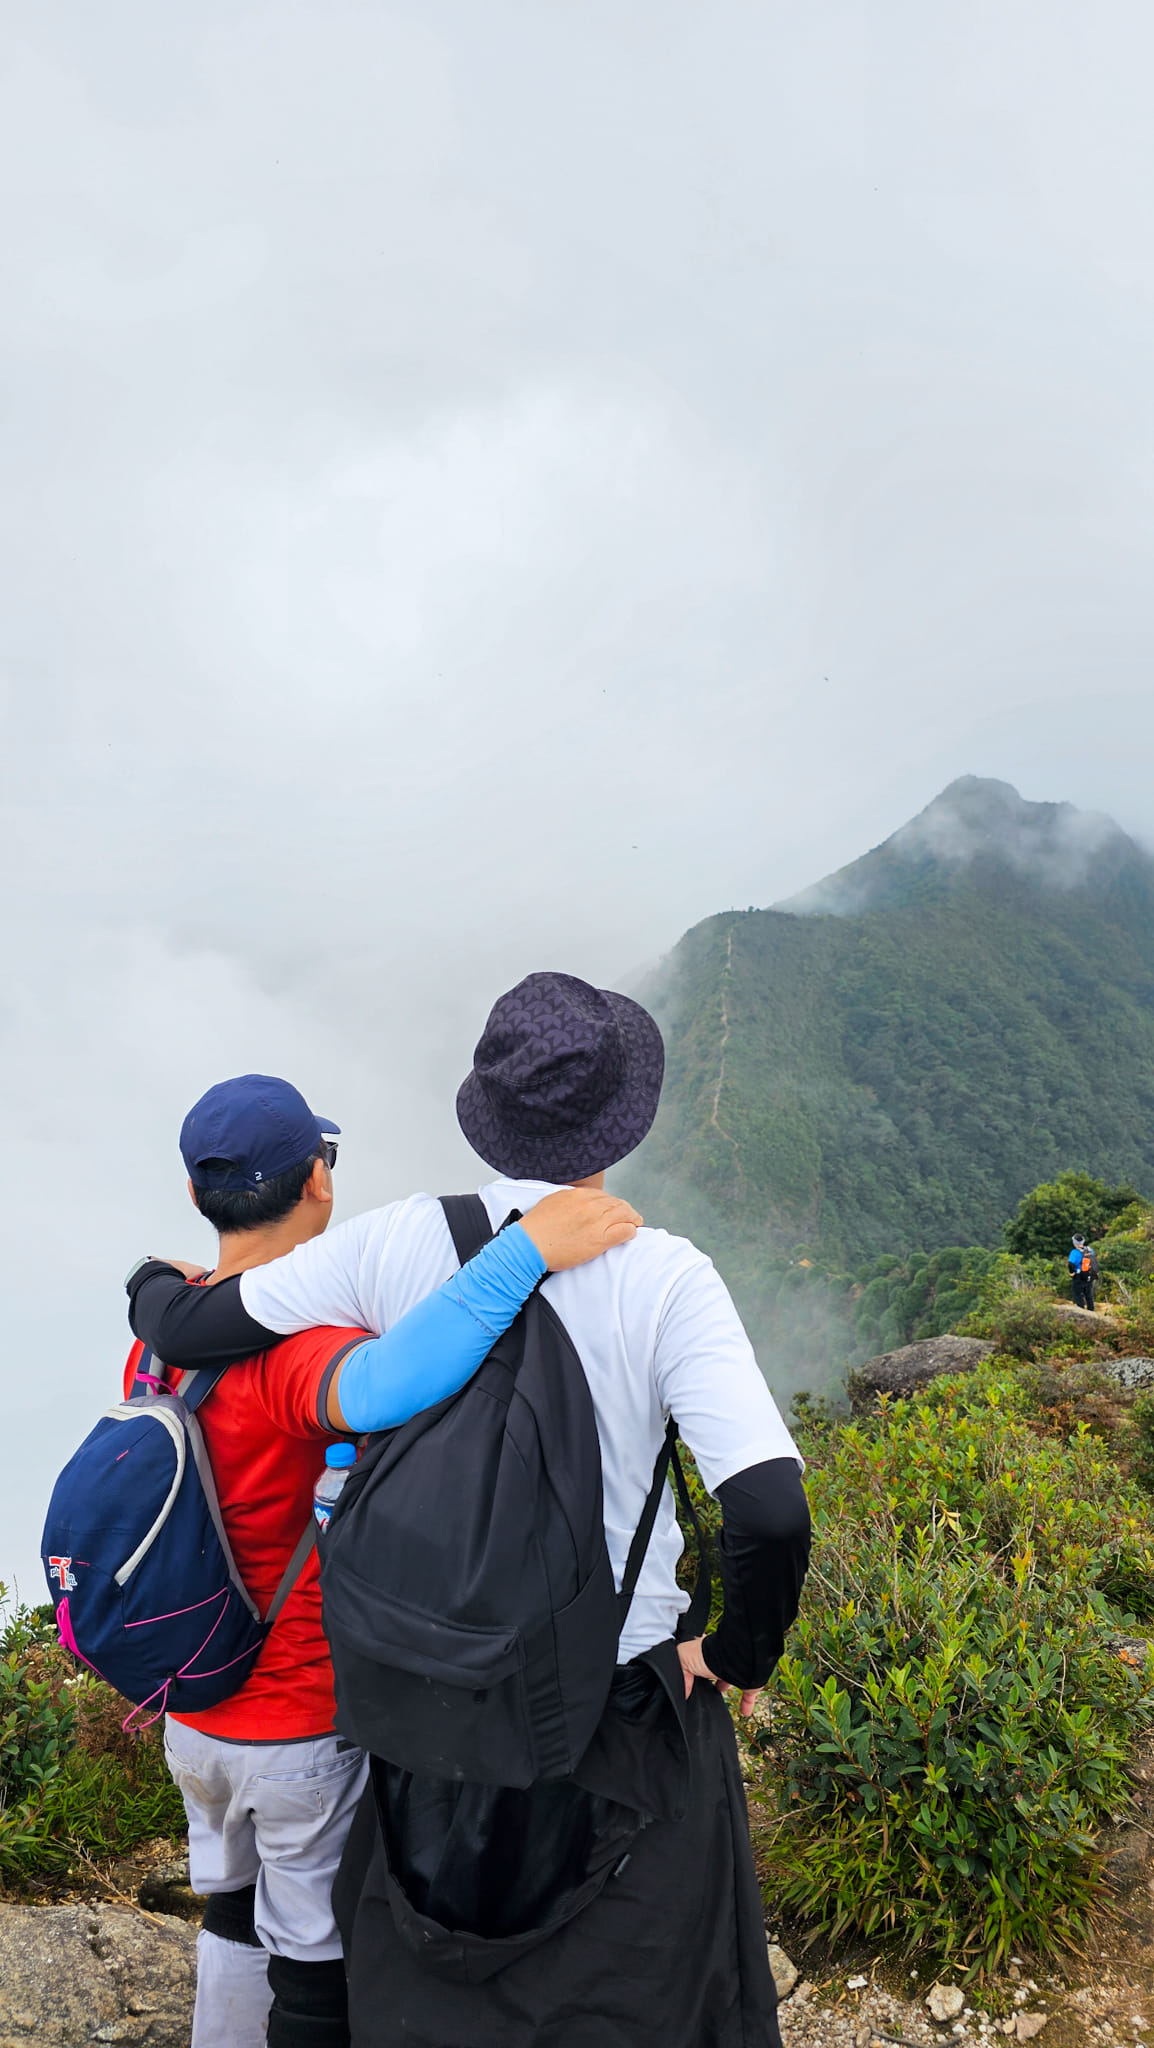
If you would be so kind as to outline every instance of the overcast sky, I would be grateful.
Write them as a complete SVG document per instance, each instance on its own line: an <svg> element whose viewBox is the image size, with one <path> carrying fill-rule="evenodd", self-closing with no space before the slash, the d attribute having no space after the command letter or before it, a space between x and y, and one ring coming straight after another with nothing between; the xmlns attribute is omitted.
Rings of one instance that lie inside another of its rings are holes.
<svg viewBox="0 0 1154 2048"><path fill-rule="evenodd" d="M0 1007L6 1186L0 1575L42 1597L35 1559L47 1482L114 1388L123 1347L121 1274L142 1249L209 1249L185 1198L175 1139L185 1107L216 1077L251 1068L287 1072L347 1133L338 1170L343 1213L419 1186L470 1182L450 1103L493 994L533 966L626 983L703 914L782 898L876 843L960 772L1001 775L1033 798L1073 798L1153 839L1154 133L1149 104L1154 22L1138 0L919 1L427 0L409 7L324 0L8 0L0 40L0 678L5 971Z"/></svg>

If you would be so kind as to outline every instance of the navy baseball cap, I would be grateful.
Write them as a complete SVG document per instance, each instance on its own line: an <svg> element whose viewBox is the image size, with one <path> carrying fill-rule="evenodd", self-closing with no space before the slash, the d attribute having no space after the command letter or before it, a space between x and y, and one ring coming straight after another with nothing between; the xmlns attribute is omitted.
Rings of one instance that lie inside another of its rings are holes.
<svg viewBox="0 0 1154 2048"><path fill-rule="evenodd" d="M186 1116L180 1134L180 1151L193 1186L224 1191L258 1190L265 1181L300 1164L318 1152L324 1134L339 1135L340 1128L333 1120L315 1115L297 1089L283 1079L251 1073L216 1084L203 1095Z"/></svg>

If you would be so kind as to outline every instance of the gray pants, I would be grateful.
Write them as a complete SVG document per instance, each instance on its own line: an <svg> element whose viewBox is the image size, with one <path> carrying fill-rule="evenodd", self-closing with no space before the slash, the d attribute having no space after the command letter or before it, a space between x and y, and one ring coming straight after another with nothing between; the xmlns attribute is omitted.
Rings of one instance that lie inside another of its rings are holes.
<svg viewBox="0 0 1154 2048"><path fill-rule="evenodd" d="M198 1987L191 2048L263 2048L270 1997L266 1973L268 1953L313 1962L335 1960L343 1952L331 1905L332 1883L367 1773L360 1751L339 1747L335 1735L288 1743L236 1743L208 1736L169 1717L165 1734L166 1759L184 1800L189 1825L190 1879L193 1890L209 1895L255 1884L255 1928L262 1947L256 1950L202 1931L198 1939Z"/></svg>

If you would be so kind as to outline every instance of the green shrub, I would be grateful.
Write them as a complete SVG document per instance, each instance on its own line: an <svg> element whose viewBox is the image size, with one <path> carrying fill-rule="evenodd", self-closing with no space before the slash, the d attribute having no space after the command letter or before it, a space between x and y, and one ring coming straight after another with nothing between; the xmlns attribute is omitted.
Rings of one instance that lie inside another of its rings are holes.
<svg viewBox="0 0 1154 2048"><path fill-rule="evenodd" d="M945 1333L980 1305L983 1284L1000 1255L981 1248L948 1247L929 1255L919 1252L903 1262L888 1255L859 1270L854 1315L854 1347L850 1363L859 1365L865 1358L916 1340Z"/></svg>
<svg viewBox="0 0 1154 2048"><path fill-rule="evenodd" d="M1051 1258L1068 1253L1073 1233L1082 1232L1091 1240L1102 1237L1110 1224L1138 1204L1138 1214L1145 1208L1131 1184L1112 1187L1084 1172L1068 1171L1059 1174L1053 1182L1040 1184L1024 1197L1012 1219L1005 1227L1004 1236L1007 1249L1018 1256Z"/></svg>
<svg viewBox="0 0 1154 2048"><path fill-rule="evenodd" d="M32 1852L39 1837L39 1820L47 1792L57 1777L74 1733L75 1709L62 1686L62 1673L52 1668L52 1652L43 1623L25 1609L17 1608L0 1630L0 1872ZM0 1584L0 1609L6 1597L6 1589Z"/></svg>
<svg viewBox="0 0 1154 2048"><path fill-rule="evenodd" d="M721 1509L716 1500L708 1493L698 1471L695 1460L685 1445L680 1444L679 1454L687 1484L687 1489L704 1538L711 1573L712 1589L709 1628L716 1626L723 1606L717 1548L721 1525ZM699 1562L697 1543L690 1519L685 1512L679 1497L675 1496L678 1521L684 1543L676 1574L679 1586L691 1594L696 1584Z"/></svg>
<svg viewBox="0 0 1154 2048"><path fill-rule="evenodd" d="M1117 1274L1130 1281L1137 1281L1145 1276L1147 1268L1146 1247L1131 1234L1107 1238L1101 1248L1099 1255L1100 1267L1103 1275Z"/></svg>
<svg viewBox="0 0 1154 2048"><path fill-rule="evenodd" d="M1154 1394L1144 1393L1137 1396L1131 1414L1133 1441L1130 1462L1134 1477L1147 1492L1154 1492Z"/></svg>
<svg viewBox="0 0 1154 2048"><path fill-rule="evenodd" d="M59 1646L50 1612L17 1608L0 1627L0 1878L9 1885L64 1875L75 1861L99 1861L124 1854L146 1839L184 1833L183 1803L167 1771L158 1728L139 1735L125 1734L121 1725L129 1705L99 1679L77 1674ZM6 1595L0 1585L0 1616Z"/></svg>
<svg viewBox="0 0 1154 2048"><path fill-rule="evenodd" d="M1081 1428L1068 1443L1038 1436L1028 1427L1026 1392L1003 1361L970 1376L936 1382L923 1398L884 1410L877 1423L830 1433L809 1482L817 1542L801 1616L775 1681L770 1739L789 1758L780 1822L767 1855L775 1901L838 1937L852 1931L928 1952L939 1966L985 1972L1025 1947L1041 1957L1084 1945L1107 1910L1098 1833L1127 1801L1126 1763L1133 1735L1154 1719L1154 1665L1135 1670L1116 1655L1110 1638L1154 1616L1154 1538L1146 1504Z"/></svg>
<svg viewBox="0 0 1154 2048"><path fill-rule="evenodd" d="M1137 1197L1132 1203L1115 1215L1109 1223L1105 1234L1107 1244L1117 1236L1126 1235L1141 1239L1149 1249L1149 1229L1151 1221L1151 1204Z"/></svg>
<svg viewBox="0 0 1154 2048"><path fill-rule="evenodd" d="M993 1341L1000 1352L1017 1359L1030 1360L1068 1344L1079 1344L1079 1335L1055 1308L1051 1288L1015 1262L1002 1260L987 1278L982 1306L961 1324L964 1331Z"/></svg>

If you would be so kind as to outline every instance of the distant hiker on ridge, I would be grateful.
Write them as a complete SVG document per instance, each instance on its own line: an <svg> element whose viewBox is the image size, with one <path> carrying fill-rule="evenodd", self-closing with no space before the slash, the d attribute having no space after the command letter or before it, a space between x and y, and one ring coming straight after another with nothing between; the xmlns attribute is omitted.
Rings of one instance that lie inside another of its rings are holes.
<svg viewBox="0 0 1154 2048"><path fill-rule="evenodd" d="M542 1353L553 1324L576 1352L577 1390L553 1334L547 1374L526 1348L510 1385L498 1346L473 1391L525 1418L521 1385L566 1385L574 1417L591 1397L596 1434L552 1469L576 1527L603 1525L613 1631L605 1638L607 1705L568 1775L429 1772L378 1752L336 1886L355 2048L517 2048L610 2041L637 2048L782 2048L733 1725L718 1688L736 1686L747 1714L777 1661L797 1609L810 1543L801 1464L725 1287L705 1254L661 1229L645 1229L580 1273L546 1279L529 1325ZM563 1184L592 1188L645 1137L657 1110L665 1058L657 1024L635 1002L562 973L533 973L494 1005L456 1104L461 1130L498 1176L463 1203L487 1232ZM360 1513L405 1487L406 1462L440 1435L452 1479L408 1552L401 1521L385 1566L366 1542L347 1578L323 1581L363 1614L363 1653L376 1662L382 1714L423 1675L449 1724L464 1731L532 1676L539 1692L555 1682L542 1642L493 1626L441 1627L425 1587L455 1585L484 1515L453 1418L472 1414L482 1446L491 1423L466 1392L448 1409L368 1449L363 1488L333 1518L334 1564ZM229 1342L249 1347L332 1321L387 1330L407 1303L454 1272L460 1210L419 1194L358 1218L281 1259L217 1285L205 1299L156 1267L134 1281L133 1326L166 1358L188 1362L211 1332L210 1315L236 1311ZM722 1614L715 1628L681 1625L691 1602L675 1576L682 1543L661 1457L673 1417L722 1509ZM540 1432L527 1426L494 1476L511 1555L535 1573L540 1544L515 1513L517 1474L540 1455ZM589 1629L569 1629L559 1722L589 1679ZM374 1576L396 1563L410 1574L408 1598L378 1593ZM448 1701L442 1679L473 1658L480 1675ZM631 1601L617 1596L638 1549L644 1556ZM504 1598L513 1613L521 1590L514 1578Z"/></svg>
<svg viewBox="0 0 1154 2048"><path fill-rule="evenodd" d="M1068 1259L1068 1266L1071 1278L1072 1300L1076 1306L1095 1311L1094 1292L1099 1273L1098 1260L1093 1250L1087 1243L1084 1235L1078 1233L1073 1236L1072 1247Z"/></svg>

